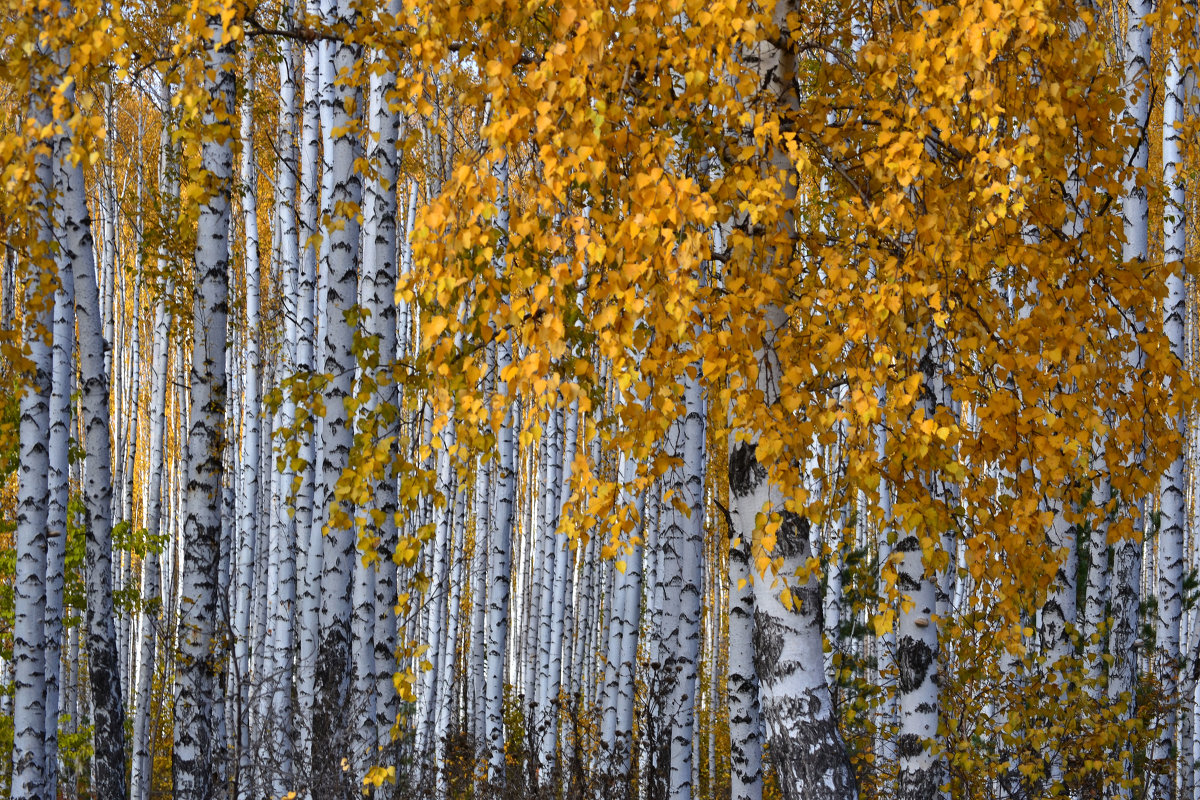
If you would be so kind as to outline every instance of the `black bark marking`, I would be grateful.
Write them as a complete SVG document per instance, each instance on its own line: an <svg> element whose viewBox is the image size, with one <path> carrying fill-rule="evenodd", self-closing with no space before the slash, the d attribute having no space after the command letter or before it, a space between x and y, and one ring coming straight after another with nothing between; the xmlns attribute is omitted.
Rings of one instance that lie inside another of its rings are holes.
<svg viewBox="0 0 1200 800"><path fill-rule="evenodd" d="M774 550L774 555L789 559L807 555L810 535L810 524L807 518L798 515L792 512L785 511L781 515L782 519L776 539L776 546Z"/></svg>
<svg viewBox="0 0 1200 800"><path fill-rule="evenodd" d="M769 726L779 733L786 731L786 735L771 736L771 758L778 772L780 789L784 800L845 800L856 796L854 777L833 715L821 711L829 709L814 692L805 696L767 701L763 712Z"/></svg>
<svg viewBox="0 0 1200 800"><path fill-rule="evenodd" d="M754 617L754 626L752 635L755 669L760 679L768 683L773 679L782 653L784 637L783 627L776 619L756 609Z"/></svg>
<svg viewBox="0 0 1200 800"><path fill-rule="evenodd" d="M899 673L898 686L900 693L907 693L915 691L924 681L933 660L933 652L927 644L909 636L902 636L898 644L896 658Z"/></svg>
<svg viewBox="0 0 1200 800"><path fill-rule="evenodd" d="M756 456L756 443L744 442L739 442L730 452L729 461L729 477L730 491L734 497L744 497L756 489L767 478L767 472L758 462Z"/></svg>

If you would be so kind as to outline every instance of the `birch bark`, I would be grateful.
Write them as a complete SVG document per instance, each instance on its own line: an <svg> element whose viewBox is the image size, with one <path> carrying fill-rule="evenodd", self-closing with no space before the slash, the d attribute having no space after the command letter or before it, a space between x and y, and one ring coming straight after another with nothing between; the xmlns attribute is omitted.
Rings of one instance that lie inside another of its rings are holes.
<svg viewBox="0 0 1200 800"><path fill-rule="evenodd" d="M1121 208L1124 224L1123 258L1125 262L1144 261L1148 255L1149 225L1149 206L1145 188L1137 183L1148 167L1149 151L1147 136L1150 115L1152 32L1147 16L1153 11L1153 3L1148 0L1131 0L1128 7L1128 23L1124 44L1126 111L1128 122L1139 134L1129 154L1128 162L1131 168L1121 200ZM1111 701L1125 702L1130 713L1133 708L1138 656L1139 608L1140 603L1144 523L1142 517L1145 508L1133 510L1135 535L1114 545L1111 598L1112 622L1109 639L1109 651L1114 659L1109 671L1108 695ZM1139 345L1134 343L1127 357L1130 375L1141 368L1145 357ZM1123 759L1126 778L1132 778L1133 765L1131 759ZM1121 797L1129 797L1132 791L1125 784L1116 790ZM1125 332L1136 334L1136 329Z"/></svg>
<svg viewBox="0 0 1200 800"><path fill-rule="evenodd" d="M297 524L301 515L298 496L294 518L283 504L290 491L295 473L293 460L284 455L282 467L273 469L273 482L276 487L271 533L271 558L277 569L271 608L272 629L271 706L272 743L278 762L272 778L272 797L281 797L292 788L294 754L292 706L296 602ZM282 273L285 336L281 369L283 376L290 377L299 369L300 332L303 328L300 274L301 265L300 236L296 211L298 174L296 57L291 40L285 37L280 41L280 109L279 113L280 155L276 176L276 227L279 232L279 255ZM295 422L296 408L294 398L285 396L276 427L287 429ZM281 24L290 30L294 23L292 2L284 2Z"/></svg>
<svg viewBox="0 0 1200 800"><path fill-rule="evenodd" d="M487 620L488 631L486 697L486 737L488 753L488 782L497 789L505 783L505 734L503 716L503 696L509 628L509 583L516 484L515 463L516 437L513 409L509 403L498 430L497 449L498 459L492 521L489 563L489 572L492 577L489 593ZM508 234L508 188L509 172L507 156L502 156L495 169L499 200L494 225L500 237L493 263L498 274L502 273ZM500 378L512 362L512 344L505 336L495 345L496 359L497 395L504 399L507 395L507 383Z"/></svg>
<svg viewBox="0 0 1200 800"><path fill-rule="evenodd" d="M233 175L232 137L230 131L210 128L201 146L201 165L214 190L199 210L194 266L192 363L189 383L191 407L187 495L179 620L179 665L175 680L175 721L173 775L174 796L183 800L207 800L224 796L222 758L223 744L218 719L220 663L214 639L218 609L221 542L225 523L221 509L225 451L227 304L228 287L230 198ZM215 126L219 115L233 115L234 79L231 45L217 37L208 49L206 89L213 103L204 113L205 126ZM209 25L220 32L222 23L212 19Z"/></svg>
<svg viewBox="0 0 1200 800"><path fill-rule="evenodd" d="M143 560L142 599L148 603L141 615L139 666L137 683L130 784L132 800L148 800L150 789L151 766L150 737L150 704L161 604L154 604L160 593L158 553L148 553ZM163 471L165 467L164 438L167 414L166 399L170 353L170 337L171 315L161 297L156 309L151 397L151 432L147 497L144 524L149 542L157 542L161 524ZM166 155L170 135L164 132L162 170L165 177L169 168ZM164 193L169 197L174 193L173 181L164 178Z"/></svg>
<svg viewBox="0 0 1200 800"><path fill-rule="evenodd" d="M1162 152L1164 179L1169 195L1164 211L1164 254L1167 295L1163 308L1165 333L1180 370L1186 366L1185 322L1187 318L1187 297L1183 264L1186 246L1186 185L1182 170L1182 151L1181 128L1185 120L1186 83L1177 52L1173 49L1168 57L1163 114ZM1160 527L1158 537L1158 570L1156 636L1156 667L1164 697L1173 698L1179 685L1182 604L1186 518L1186 447L1181 447L1180 455L1174 460L1160 480ZM1178 722L1175 705L1169 703L1151 749L1151 758L1169 763L1174 756ZM1172 797L1171 769L1154 775L1147 795L1152 798ZM1185 440L1187 427L1181 414L1173 422L1181 442Z"/></svg>
<svg viewBox="0 0 1200 800"><path fill-rule="evenodd" d="M707 415L705 394L700 377L700 364L690 365L684 378L683 417L673 420L666 436L665 449L679 465L670 467L663 478L665 493L660 520L659 552L662 556L661 582L669 599L662 607L663 667L669 690L665 718L670 730L669 797L673 800L688 800L692 794L692 750L698 681L705 501L704 478L705 437Z"/></svg>
<svg viewBox="0 0 1200 800"><path fill-rule="evenodd" d="M731 519L731 541L730 545L727 677L729 716L731 800L761 800L763 791L762 741L763 735L759 704L760 686L754 664L753 633L755 614L755 600L751 567L751 541L734 532ZM736 453L738 444L731 440L730 453Z"/></svg>
<svg viewBox="0 0 1200 800"><path fill-rule="evenodd" d="M82 164L63 159L57 161L56 186L62 209L62 230L58 232L61 252L70 263L74 279L84 448L87 453L83 479L87 605L86 614L88 670L93 707L94 785L98 797L123 797L125 793L124 758L124 712L118 663L112 584L111 503L112 498L109 388L101 300L96 281L96 267ZM68 104L74 104L73 88L65 92Z"/></svg>
<svg viewBox="0 0 1200 800"><path fill-rule="evenodd" d="M253 99L255 94L254 49L248 45L244 54L244 91L240 111L240 138L242 145L240 176L244 242L244 307L245 319L243 363L241 373L243 381L241 416L242 438L240 442L237 509L236 600L234 607L233 641L238 696L237 704L238 774L247 777L251 770L249 697L250 665L250 622L251 600L254 596L254 571L258 539L258 521L261 403L259 384L259 355L258 351L260 291L257 186L258 179L254 148ZM246 800L251 789L247 780L239 780L239 798Z"/></svg>
<svg viewBox="0 0 1200 800"><path fill-rule="evenodd" d="M46 580L45 642L46 662L46 723L44 787L47 797L56 797L58 789L58 736L63 660L65 562L67 539L70 475L71 401L74 384L75 350L74 283L70 262L60 253L58 260L58 287L55 294L48 451L48 482ZM55 224L62 229L61 207L55 206ZM66 142L60 138L55 145L60 149Z"/></svg>
<svg viewBox="0 0 1200 800"><path fill-rule="evenodd" d="M329 253L324 313L320 316L323 327L325 383L323 393L326 412L322 428L321 473L327 499L318 509L326 523L321 584L320 635L316 665L317 693L313 727L313 792L320 797L347 797L354 792L336 754L345 753L351 718L347 714L351 674L351 629L353 569L356 542L350 510L337 488L353 443L353 425L346 408L346 399L352 395L355 363L350 315L356 305L360 250L358 212L362 199L361 180L353 165L360 152L350 109L354 107L358 94L350 79L362 48L343 41L331 43L330 66L338 79L332 81L328 94L332 107L331 126L325 138L328 151L330 204L327 210L337 222L326 231ZM341 0L324 15L327 22L353 28L357 18L356 4Z"/></svg>
<svg viewBox="0 0 1200 800"><path fill-rule="evenodd" d="M45 677L47 654L45 649L47 542L47 516L50 499L48 443L50 420L54 296L43 289L51 283L46 279L54 269L54 258L47 248L52 237L52 202L53 170L50 153L42 153L36 159L32 234L36 237L37 247L25 274L25 322L24 339L30 370L20 395L19 451L15 575L13 580L14 614L12 631L14 699L12 771L12 797L33 798L44 797L45 785L47 718L45 700ZM33 98L31 113L43 125L49 124L51 111L42 98Z"/></svg>

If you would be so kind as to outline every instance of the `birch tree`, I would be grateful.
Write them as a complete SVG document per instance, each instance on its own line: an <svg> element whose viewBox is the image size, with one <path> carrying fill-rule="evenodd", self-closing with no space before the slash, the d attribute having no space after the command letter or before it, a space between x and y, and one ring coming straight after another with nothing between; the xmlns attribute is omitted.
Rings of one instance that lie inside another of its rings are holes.
<svg viewBox="0 0 1200 800"><path fill-rule="evenodd" d="M352 313L357 301L357 285L360 257L358 212L362 199L361 178L353 168L359 153L351 112L357 93L350 79L361 49L343 41L331 45L330 66L336 78L329 89L332 114L326 136L330 200L325 238L329 248L328 271L322 319L324 348L324 421L321 433L321 476L328 498L313 517L325 534L321 582L320 635L316 664L317 703L314 710L313 739L314 793L324 796L343 796L349 792L340 763L331 754L345 752L349 692L352 594L355 541L351 512L340 500L339 481L349 461L354 429L345 404L353 389L354 370ZM340 0L325 18L329 24L354 25L357 12L347 0Z"/></svg>
<svg viewBox="0 0 1200 800"><path fill-rule="evenodd" d="M180 666L176 674L173 776L174 795L183 798L222 798L226 791L220 780L223 745L217 724L220 654L214 635L218 612L220 547L225 525L221 505L225 428L230 200L232 191L234 90L233 39L215 14L207 21L214 34L206 49L204 90L209 98L202 119L201 162L204 193L197 219L197 238L193 266L193 336L189 391L192 412L188 430L187 511L184 527L179 634Z"/></svg>
<svg viewBox="0 0 1200 800"><path fill-rule="evenodd" d="M46 674L46 625L47 513L50 500L48 442L50 427L54 293L54 260L46 248L51 238L53 176L50 147L46 143L32 142L39 150L31 199L36 208L30 239L33 245L25 279L25 344L29 353L28 376L20 398L20 450L14 595L13 650L14 713L12 791L14 797L42 797L46 790L47 753ZM45 96L34 96L30 115L45 127L50 124L50 109Z"/></svg>
<svg viewBox="0 0 1200 800"><path fill-rule="evenodd" d="M1181 367L1186 363L1185 322L1188 314L1185 275L1181 268L1186 249L1186 185L1180 171L1181 153L1180 128L1183 123L1188 89L1178 57L1173 51L1168 57L1163 115L1163 156L1164 182L1167 187L1167 204L1164 210L1164 259L1167 263L1167 290L1163 326L1172 353ZM1159 491L1161 504L1158 543L1158 569L1156 637L1156 664L1165 697L1172 697L1177 691L1180 659L1186 505L1185 448L1180 452L1161 479ZM1153 757L1163 761L1173 758L1176 749L1178 717L1173 707L1169 706L1154 744ZM1149 796L1165 798L1172 795L1170 773L1166 772L1155 779L1149 788ZM1186 429L1184 416L1178 415L1173 424L1182 440ZM1182 698L1186 710L1188 698Z"/></svg>
<svg viewBox="0 0 1200 800"><path fill-rule="evenodd" d="M91 218L88 211L82 161L73 157L56 160L56 190L62 210L62 229L57 233L62 255L70 264L75 290L75 308L84 448L86 452L83 484L87 603L86 612L88 671L93 708L94 783L98 797L121 797L125 796L124 734L124 709L118 663L112 584L111 463L109 388L101 301L97 285ZM64 93L69 104L74 102L74 93L69 89Z"/></svg>

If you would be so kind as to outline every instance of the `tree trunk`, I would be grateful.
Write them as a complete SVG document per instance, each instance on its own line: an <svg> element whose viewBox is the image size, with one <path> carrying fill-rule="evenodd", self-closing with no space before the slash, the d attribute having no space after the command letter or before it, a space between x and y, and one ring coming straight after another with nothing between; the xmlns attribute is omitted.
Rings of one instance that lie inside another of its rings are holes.
<svg viewBox="0 0 1200 800"><path fill-rule="evenodd" d="M194 266L192 361L189 384L191 412L188 440L187 514L184 522L179 619L179 665L175 680L175 723L173 773L174 796L183 800L207 800L224 796L222 757L224 743L218 720L221 666L219 648L214 640L218 615L221 544L226 523L221 512L226 432L226 361L230 202L233 174L233 150L230 135L209 132L201 145L201 165L216 190L199 208ZM233 114L234 80L231 46L217 39L207 53L209 74L205 86L212 104L204 113L204 123L212 126L220 115ZM221 22L211 18L209 25L221 31Z"/></svg>
<svg viewBox="0 0 1200 800"><path fill-rule="evenodd" d="M759 702L760 686L754 664L753 637L755 614L755 598L751 568L751 540L734 532L731 519L731 541L730 548L727 675L729 719L731 800L761 800L763 792L762 742L763 736ZM738 444L731 440L729 449L731 453L737 452Z"/></svg>
<svg viewBox="0 0 1200 800"><path fill-rule="evenodd" d="M312 742L312 715L315 703L315 671L321 590L322 547L320 537L313 541L314 504L316 499L316 438L321 422L314 420L312 429L301 433L296 466L299 476L295 500L295 535L300 556L299 567L298 661L296 666L297 724L296 751L303 761L302 768L307 774ZM295 319L297 326L295 369L301 375L311 374L315 367L315 337L317 273L317 241L320 206L319 154L320 150L319 81L321 46L316 42L307 42L304 47L304 75L300 154L300 210L298 222L300 253ZM316 0L307 0L308 17L316 17L320 10Z"/></svg>
<svg viewBox="0 0 1200 800"><path fill-rule="evenodd" d="M254 151L253 100L255 89L252 47L247 46L243 55L244 91L240 111L240 137L242 144L240 175L244 244L244 359L240 372L243 382L242 401L240 405L242 438L240 443L236 525L236 582L233 626L237 720L238 800L246 800L252 791L249 781L251 767L250 718L249 708L251 605L254 592L256 553L261 546L258 540L258 519L261 406L259 383L259 245L257 187L258 177Z"/></svg>
<svg viewBox="0 0 1200 800"><path fill-rule="evenodd" d="M319 315L324 328L324 420L322 428L321 476L327 499L316 508L314 523L323 519L325 535L321 583L320 634L316 665L316 702L313 727L313 795L327 798L348 797L356 793L335 754L347 753L350 718L347 712L350 696L352 591L356 542L351 510L337 486L348 464L354 429L345 404L353 392L355 361L353 353L354 333L349 315L356 306L360 250L358 218L339 209L358 209L362 201L361 179L353 167L359 151L350 110L357 95L350 83L333 82L327 93L333 110L326 138L330 193L327 211L336 221L325 234L329 253L324 312ZM332 73L349 75L360 56L360 47L339 41L330 44ZM327 22L354 26L357 13L349 0L339 0L336 9L323 15Z"/></svg>
<svg viewBox="0 0 1200 800"><path fill-rule="evenodd" d="M1113 620L1109 640L1109 651L1114 659L1109 671L1109 701L1125 701L1127 714L1132 715L1137 668L1142 565L1143 506L1126 512L1134 515L1134 536L1115 544L1111 604ZM1147 132L1150 117L1152 33L1147 17L1153 10L1153 4L1147 0L1132 0L1129 5L1127 29L1124 45L1126 113L1134 130ZM1133 145L1127 161L1132 171L1127 180L1121 200L1121 210L1124 222L1123 258L1126 263L1143 261L1148 257L1149 208L1145 185L1139 185L1148 166L1149 150L1147 137L1142 132ZM1133 343L1128 356L1128 374L1134 375L1142 368L1145 358L1139 344ZM1133 779L1133 765L1130 759L1124 759L1124 770L1126 779ZM1120 797L1129 797L1132 791L1125 785L1117 788ZM1126 330L1121 333L1136 334L1138 330Z"/></svg>
<svg viewBox="0 0 1200 800"><path fill-rule="evenodd" d="M46 665L46 725L44 786L47 797L57 798L58 759L58 733L63 655L65 564L69 510L71 416L71 397L74 383L75 295L71 263L60 253L58 260L59 285L55 295L48 452L48 483L46 581L45 639ZM55 223L61 228L61 208L55 208ZM55 146L62 149L66 140L58 139Z"/></svg>
<svg viewBox="0 0 1200 800"><path fill-rule="evenodd" d="M505 736L503 716L503 696L508 649L511 552L516 486L515 464L516 434L512 404L508 402L497 438L496 491L493 498L491 514L489 568L492 581L489 587L487 622L488 635L485 710L488 759L488 781L495 790L505 783ZM494 225L500 235L493 263L498 274L503 268L508 231L508 161L505 155L495 168L499 200ZM506 336L494 345L498 396L507 398L507 384L501 377L512 362L512 345Z"/></svg>
<svg viewBox="0 0 1200 800"><path fill-rule="evenodd" d="M1182 606L1186 517L1186 446L1160 480L1160 525L1158 539L1158 595L1156 628L1157 670L1163 695L1169 701L1151 749L1152 759L1171 764L1176 751L1177 715L1174 700L1179 683ZM1172 50L1168 59L1163 117L1163 150L1164 180L1170 196L1164 211L1164 258L1167 270L1167 295L1164 307L1164 331L1182 373L1186 363L1185 321L1187 317L1187 301L1183 260L1186 248L1186 187L1181 168L1182 154L1181 127L1184 123L1187 92L1185 77L1176 52ZM1167 769L1152 780L1148 794L1150 798L1169 798L1173 795L1172 769ZM1172 421L1181 443L1186 441L1186 423L1181 414ZM1179 708L1188 708L1185 698L1179 698Z"/></svg>
<svg viewBox="0 0 1200 800"><path fill-rule="evenodd" d="M366 327L377 339L379 367L374 370L375 391L368 397L367 406L371 417L383 408L382 425L388 425L390 410L399 403L399 392L388 371L397 351L395 288L397 280L397 238L396 234L399 116L387 100L395 85L396 75L387 66L380 76L373 72L370 81L368 157L374 169L364 190L363 297L368 316ZM392 728L401 710L393 678L396 669L397 623L394 609L397 603L396 564L393 557L399 540L394 513L397 509L396 481L387 474L373 486L379 558L375 580L374 669L377 741L382 745L390 744ZM399 3L391 2L389 13L399 13Z"/></svg>
<svg viewBox="0 0 1200 800"><path fill-rule="evenodd" d="M58 160L57 190L62 206L62 230L58 233L62 253L70 262L74 278L82 411L86 457L83 488L87 600L86 618L88 667L93 707L94 785L97 797L107 800L125 797L124 753L125 749L124 716L118 662L112 587L111 504L112 494L108 375L106 370L107 344L104 338L100 297L97 285L91 225L87 204L82 164L66 159ZM68 102L74 104L73 92L68 89Z"/></svg>
<svg viewBox="0 0 1200 800"><path fill-rule="evenodd" d="M45 696L45 677L48 654L45 647L46 620L47 520L50 499L48 447L53 364L52 353L54 294L45 291L55 260L48 247L52 237L51 197L54 174L49 154L37 156L30 235L37 237L25 279L25 340L30 370L20 393L19 451L15 575L13 580L14 610L12 633L14 692L12 798L39 798L45 796L47 718ZM42 98L34 98L32 112L42 125L49 123L50 111Z"/></svg>
<svg viewBox="0 0 1200 800"><path fill-rule="evenodd" d="M692 795L692 753L700 647L700 629L705 502L704 471L705 436L707 416L705 394L700 378L700 364L695 363L684 378L683 416L672 421L666 436L665 450L679 464L669 468L663 479L664 497L660 520L659 552L663 558L660 580L668 598L662 609L663 674L668 690L664 720L670 733L669 795L670 800L689 800Z"/></svg>

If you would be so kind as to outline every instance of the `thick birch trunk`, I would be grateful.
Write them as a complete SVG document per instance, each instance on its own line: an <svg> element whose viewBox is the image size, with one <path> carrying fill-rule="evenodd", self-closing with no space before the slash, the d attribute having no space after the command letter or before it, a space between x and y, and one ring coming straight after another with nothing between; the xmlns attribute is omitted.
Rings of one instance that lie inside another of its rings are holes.
<svg viewBox="0 0 1200 800"><path fill-rule="evenodd" d="M361 180L353 167L359 152L349 109L357 98L355 88L348 82L334 82L328 93L333 110L326 139L329 170L330 204L327 211L340 219L325 234L329 246L328 273L324 313L320 315L324 330L325 415L322 433L322 480L327 495L317 518L326 520L321 585L320 636L316 665L317 694L313 728L313 789L315 796L334 798L354 794L336 754L346 753L351 718L347 714L352 667L351 654L352 579L356 539L348 503L340 500L337 484L348 463L353 440L353 425L347 414L346 399L352 395L355 360L352 350L354 337L349 314L356 306L358 270L360 258L359 225L356 214L338 209L358 209L362 201ZM360 48L344 42L331 43L331 68L335 74L350 76L360 55ZM353 27L356 13L350 0L339 0L335 13L326 19Z"/></svg>
<svg viewBox="0 0 1200 800"><path fill-rule="evenodd" d="M218 721L220 658L214 639L218 611L220 560L224 523L221 504L225 453L227 304L228 284L230 197L233 174L232 142L226 133L220 141L208 137L201 145L201 166L216 185L216 193L200 206L194 268L192 360L190 382L191 419L188 433L189 449L187 499L179 617L179 665L175 682L175 724L173 774L174 795L181 800L207 800L224 796L222 757L224 743ZM217 40L207 54L211 75L206 84L214 106L205 112L205 123L214 124L218 113L233 114L234 77L229 46Z"/></svg>
<svg viewBox="0 0 1200 800"><path fill-rule="evenodd" d="M1176 751L1177 715L1172 701L1179 684L1185 528L1186 524L1186 446L1160 480L1160 526L1158 538L1158 571L1156 635L1156 666L1163 696L1169 699L1164 718L1152 745L1151 758L1169 763ZM1169 200L1164 210L1164 258L1167 270L1167 295L1163 309L1165 334L1182 371L1186 363L1185 321L1187 317L1185 274L1182 263L1186 247L1186 186L1181 172L1182 154L1181 127L1184 123L1186 94L1185 75L1173 50L1168 58L1163 116L1163 149L1164 181L1169 191ZM1152 798L1169 798L1172 794L1171 769L1154 776L1147 795ZM1182 443L1186 435L1185 419L1179 415L1173 423Z"/></svg>
<svg viewBox="0 0 1200 800"><path fill-rule="evenodd" d="M1042 611L1042 648L1048 664L1053 665L1074 653L1074 645L1071 635L1076 623L1076 576L1078 567L1075 531L1066 519L1061 499L1056 498L1043 502L1043 507L1050 512L1052 518L1051 525L1047 532L1047 543L1055 559L1055 575Z"/></svg>
<svg viewBox="0 0 1200 800"><path fill-rule="evenodd" d="M50 499L48 447L52 383L53 294L38 290L47 285L44 277L54 269L54 259L47 247L52 237L52 202L53 170L50 155L40 155L36 163L32 232L39 246L27 268L24 341L31 369L20 394L19 451L15 575L13 580L14 610L12 633L14 697L12 773L12 798L39 798L45 796L45 784L47 719L45 697L45 675L48 656L45 646L47 546L47 518ZM41 99L33 100L33 116L43 124L49 123L50 111Z"/></svg>
<svg viewBox="0 0 1200 800"><path fill-rule="evenodd" d="M1127 30L1124 45L1126 107L1127 122L1140 132L1127 160L1133 172L1127 180L1121 202L1124 230L1123 259L1127 262L1144 261L1148 255L1149 225L1149 207L1145 187L1139 184L1148 165L1149 144L1144 133L1148 130L1152 84L1150 69L1152 50L1152 32L1147 18L1154 6L1146 0L1134 0L1129 4ZM1127 712L1132 714L1138 657L1139 621L1144 526L1143 507L1126 512L1134 514L1134 537L1117 543L1114 548L1113 582L1111 591L1112 625L1109 640L1109 651L1114 659L1109 671L1109 700L1127 702ZM1134 343L1128 355L1130 375L1140 369L1145 359L1140 346ZM1132 760L1126 759L1124 765L1126 779L1132 779ZM1121 797L1130 797L1130 790L1123 786L1117 790ZM1123 333L1136 334L1138 330L1128 330Z"/></svg>
<svg viewBox="0 0 1200 800"><path fill-rule="evenodd" d="M374 170L364 192L363 298L368 315L367 328L378 340L379 367L373 377L376 387L368 399L368 410L391 408L399 403L397 386L385 370L397 353L395 290L397 278L397 237L396 233L399 117L391 108L388 97L395 87L395 73L388 69L380 75L372 74L370 86L368 156ZM393 557L399 539L394 515L397 509L396 482L388 476L374 485L374 507L379 557L375 582L375 603L373 671L376 737L381 746L391 741L391 729L401 711L393 679L396 669L397 623L394 609L397 603L396 564ZM399 13L395 2L388 6L391 13Z"/></svg>
<svg viewBox="0 0 1200 800"><path fill-rule="evenodd" d="M937 736L939 712L937 588L936 577L924 562L919 531L899 531L895 549L900 556L897 566L897 587L901 594L901 606L897 619L896 661L899 677L897 691L899 726L897 753L899 764L899 796L904 800L925 800L940 797L944 765L932 748ZM920 363L923 379L918 402L927 419L933 419L938 410L942 391L942 350L936 341L930 341ZM932 502L946 501L948 491L937 476L921 478ZM944 541L938 532L925 531L927 536L937 535Z"/></svg>
<svg viewBox="0 0 1200 800"><path fill-rule="evenodd" d="M70 262L74 278L82 411L86 457L84 472L84 529L86 533L87 633L88 670L93 707L94 774L92 783L99 798L125 797L124 752L124 712L118 663L112 586L111 503L112 498L109 387L106 367L107 345L104 337L100 295L97 287L94 251L82 165L63 158L57 162L57 189L62 207L61 253ZM73 92L68 90L68 103L74 102Z"/></svg>
<svg viewBox="0 0 1200 800"><path fill-rule="evenodd" d="M808 521L786 511L781 493L771 482L756 453L758 440L771 431L739 431L737 444L731 446L729 471L732 535L758 547L764 532L756 521L761 512L775 530L775 550L767 555L783 562L776 574L769 569L754 578L755 613L754 652L766 742L775 763L783 800L847 800L856 796L853 775L836 723L823 666L822 610L816 576L811 574L804 585L788 586L787 582L803 568L811 554ZM759 75L761 89L789 108L798 102L793 88L797 70L795 53L768 41L743 58ZM787 320L781 308L770 305L764 312L766 327L763 344L754 356L758 364L758 389L768 404L778 403L780 363L771 343ZM772 154L772 166L783 182L785 195L794 199L798 188L794 165L785 153ZM780 0L772 11L776 22L783 25L796 9L792 0Z"/></svg>
<svg viewBox="0 0 1200 800"><path fill-rule="evenodd" d="M805 564L810 555L807 521L785 512L777 523L775 557L784 559L779 572L754 576L755 623L754 628L754 662L760 685L761 712L785 800L820 798L842 800L855 797L853 778L835 720L823 669L820 601L815 575L804 586L787 587L784 580ZM738 442L730 451L731 514L735 536L749 543L757 540L756 517L761 513L778 514L784 500L771 485L765 470L757 461L754 443Z"/></svg>

